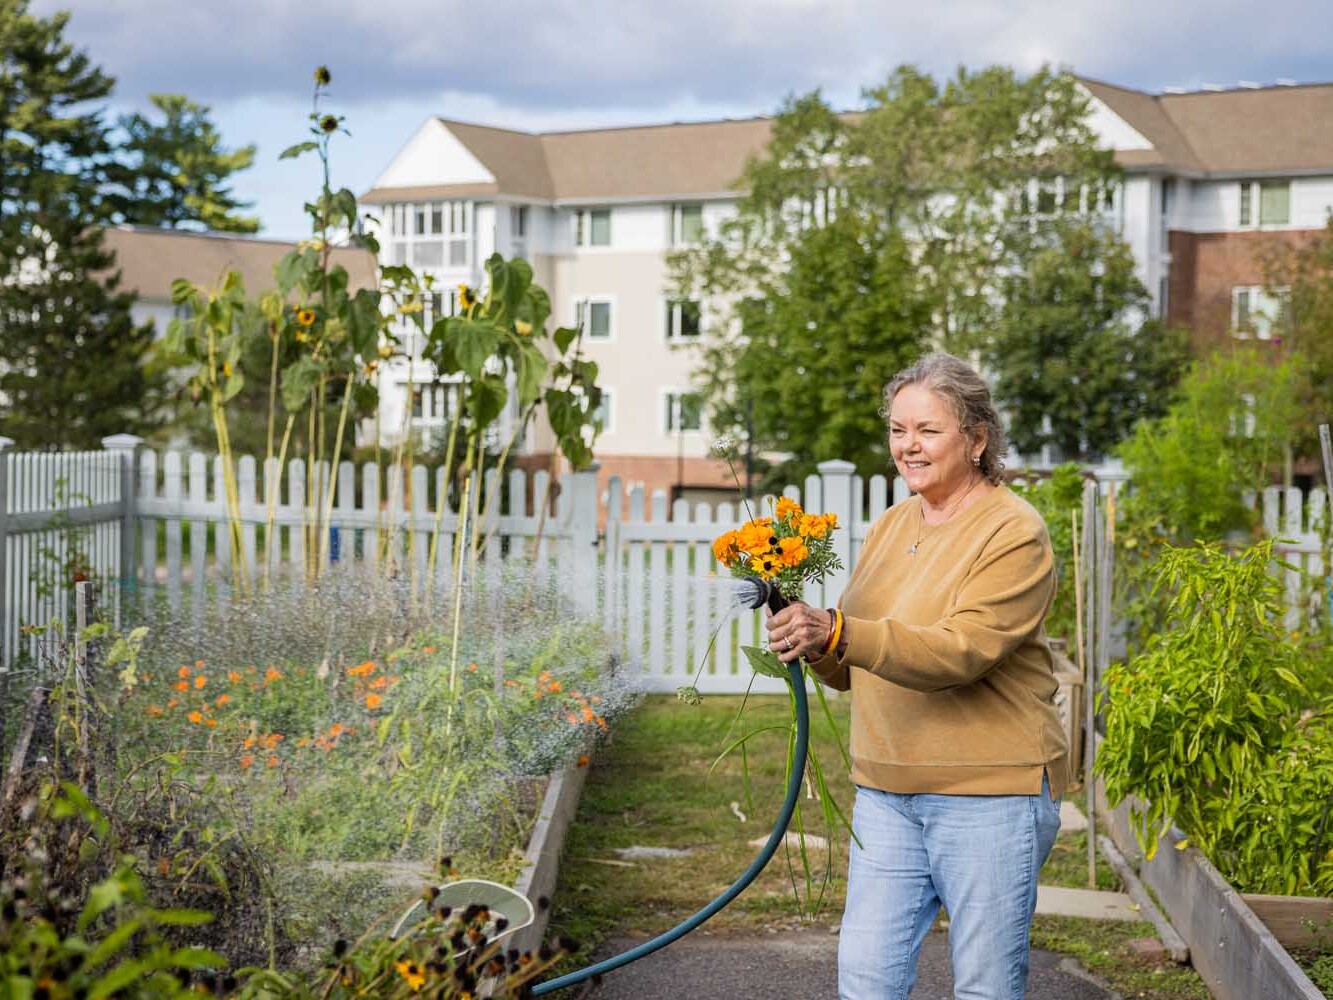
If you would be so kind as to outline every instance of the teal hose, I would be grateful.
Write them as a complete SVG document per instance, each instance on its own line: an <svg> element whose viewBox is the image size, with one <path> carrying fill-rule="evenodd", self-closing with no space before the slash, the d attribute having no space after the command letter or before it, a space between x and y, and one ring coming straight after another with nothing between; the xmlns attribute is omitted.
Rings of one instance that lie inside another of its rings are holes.
<svg viewBox="0 0 1333 1000"><path fill-rule="evenodd" d="M706 906L672 929L630 950L596 964L537 985L532 990L532 996L540 996L575 985L588 979L622 967L670 944L697 928L736 898L764 869L782 842L798 801L806 765L809 733L809 717L804 675L799 660L788 665L790 685L794 696L797 725L795 755L785 801L769 839L745 872L727 889Z"/></svg>

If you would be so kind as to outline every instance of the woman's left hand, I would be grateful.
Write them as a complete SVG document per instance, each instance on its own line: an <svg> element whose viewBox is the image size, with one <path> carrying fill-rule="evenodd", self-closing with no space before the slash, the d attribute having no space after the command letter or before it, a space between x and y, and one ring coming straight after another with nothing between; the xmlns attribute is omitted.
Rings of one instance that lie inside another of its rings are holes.
<svg viewBox="0 0 1333 1000"><path fill-rule="evenodd" d="M827 610L813 607L801 601L796 601L768 619L769 647L785 665L799 658L814 660L821 658L831 635L831 625Z"/></svg>

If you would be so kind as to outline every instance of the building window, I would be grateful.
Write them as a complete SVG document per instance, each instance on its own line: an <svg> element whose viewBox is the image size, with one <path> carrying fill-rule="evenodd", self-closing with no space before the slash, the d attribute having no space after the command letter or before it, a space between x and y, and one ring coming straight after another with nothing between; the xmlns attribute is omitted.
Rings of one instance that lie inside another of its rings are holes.
<svg viewBox="0 0 1333 1000"><path fill-rule="evenodd" d="M1286 225L1290 223L1290 180L1274 180L1257 182L1251 181L1241 182L1239 190L1239 226L1246 227L1256 225Z"/></svg>
<svg viewBox="0 0 1333 1000"><path fill-rule="evenodd" d="M1261 286L1235 287L1232 292L1232 323L1234 336L1239 339L1271 340L1275 333L1281 333L1275 327L1286 318L1288 303L1279 290L1277 295Z"/></svg>
<svg viewBox="0 0 1333 1000"><path fill-rule="evenodd" d="M612 390L602 387L600 391L600 401L593 411L592 416L594 423L598 425L602 433L612 432L613 428L613 403L614 395Z"/></svg>
<svg viewBox="0 0 1333 1000"><path fill-rule="evenodd" d="M611 209L577 210L574 215L575 235L575 246L611 246Z"/></svg>
<svg viewBox="0 0 1333 1000"><path fill-rule="evenodd" d="M671 222L671 246L686 246L698 244L703 239L703 226L702 203L685 203L672 205Z"/></svg>
<svg viewBox="0 0 1333 1000"><path fill-rule="evenodd" d="M590 340L610 340L612 333L612 300L605 298L580 298L575 302L575 322Z"/></svg>
<svg viewBox="0 0 1333 1000"><path fill-rule="evenodd" d="M527 236L529 207L525 205L516 205L510 207L511 227L511 234L514 239L522 239Z"/></svg>
<svg viewBox="0 0 1333 1000"><path fill-rule="evenodd" d="M669 391L665 394L664 427L666 433L697 431L702 430L702 400L699 394L692 392Z"/></svg>
<svg viewBox="0 0 1333 1000"><path fill-rule="evenodd" d="M701 332L701 304L695 301L685 301L667 300L665 308L665 327L667 340L685 340L698 338Z"/></svg>
<svg viewBox="0 0 1333 1000"><path fill-rule="evenodd" d="M1164 275L1159 280L1158 309L1158 317L1164 320L1167 318L1169 303L1169 276Z"/></svg>
<svg viewBox="0 0 1333 1000"><path fill-rule="evenodd" d="M388 244L387 259L390 264L429 268L466 268L470 263L470 205L462 201L391 205L388 214L388 229L394 240Z"/></svg>

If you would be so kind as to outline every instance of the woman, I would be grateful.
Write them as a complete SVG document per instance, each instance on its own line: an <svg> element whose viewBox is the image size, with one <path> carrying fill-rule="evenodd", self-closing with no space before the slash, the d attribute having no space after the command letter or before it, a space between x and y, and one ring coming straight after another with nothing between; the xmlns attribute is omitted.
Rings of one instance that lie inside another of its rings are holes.
<svg viewBox="0 0 1333 1000"><path fill-rule="evenodd" d="M1068 780L1067 748L1053 699L1057 686L1042 623L1056 587L1052 553L1043 518L1002 483L1003 430L984 382L970 366L947 354L931 354L896 376L884 392L893 463L916 496L891 508L872 525L837 611L796 603L768 620L770 646L784 663L804 656L826 685L851 692L851 748L856 792L846 905L839 944L840 997L844 1000L896 1000L909 996L921 945L942 903L948 912L956 997L1017 1000L1024 994L1029 962L1028 934L1036 900L1037 875L1059 831L1058 799Z"/></svg>

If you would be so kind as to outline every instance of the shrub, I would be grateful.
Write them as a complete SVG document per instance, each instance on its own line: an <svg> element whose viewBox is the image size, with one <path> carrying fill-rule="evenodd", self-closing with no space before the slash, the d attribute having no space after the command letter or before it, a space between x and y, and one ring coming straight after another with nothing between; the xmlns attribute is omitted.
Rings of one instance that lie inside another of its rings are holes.
<svg viewBox="0 0 1333 1000"><path fill-rule="evenodd" d="M1274 543L1267 539L1233 556L1216 546L1164 549L1156 566L1156 587L1169 591L1164 630L1151 637L1142 653L1107 670L1101 704L1106 712L1106 738L1096 762L1113 806L1131 793L1147 801L1143 811L1134 811L1137 838L1148 857L1173 821L1241 891L1298 894L1333 893L1333 851L1329 851L1328 804L1333 793L1333 702L1310 693L1312 666L1298 639L1282 630L1282 588L1269 572Z"/></svg>
<svg viewBox="0 0 1333 1000"><path fill-rule="evenodd" d="M1056 594L1046 620L1046 630L1049 635L1067 638L1072 645L1076 633L1075 624L1076 613L1072 511L1081 508L1084 480L1078 463L1065 463L1053 469L1050 476L1031 485L1016 487L1016 491L1033 505L1045 520L1052 545L1058 581Z"/></svg>

